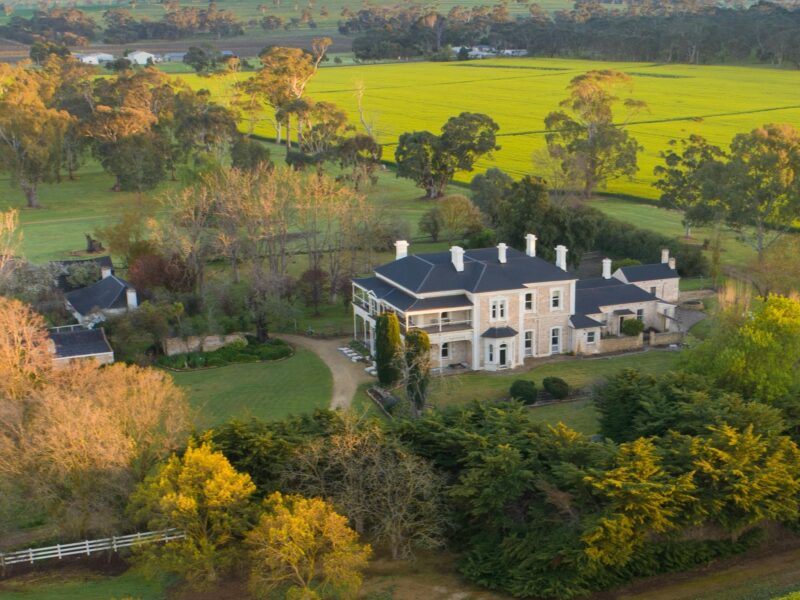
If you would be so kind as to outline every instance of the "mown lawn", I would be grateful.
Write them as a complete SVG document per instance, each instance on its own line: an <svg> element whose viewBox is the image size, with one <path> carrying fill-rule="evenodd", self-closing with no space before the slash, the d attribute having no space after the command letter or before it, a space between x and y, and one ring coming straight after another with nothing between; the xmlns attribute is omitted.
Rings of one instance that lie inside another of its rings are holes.
<svg viewBox="0 0 800 600"><path fill-rule="evenodd" d="M600 358L567 358L535 367L527 371L496 374L476 372L437 378L432 381L429 403L436 408L461 405L474 400L489 400L507 397L510 385L517 379L533 380L540 390L543 378L551 376L563 378L574 389L584 388L623 368L635 368L654 374L664 373L675 367L679 355L676 351L654 350L647 352ZM588 434L597 433L596 411L589 400L580 400L530 409L532 420L554 424L560 422Z"/></svg>
<svg viewBox="0 0 800 600"><path fill-rule="evenodd" d="M23 577L19 580L11 579L0 583L0 600L121 600L125 598L133 598L137 600L163 600L165 596L164 586L161 582L148 580L141 576L132 572L127 572L119 576L100 576L87 571L75 574L53 573L50 577L46 572L36 576L32 575Z"/></svg>
<svg viewBox="0 0 800 600"><path fill-rule="evenodd" d="M230 365L225 367L189 372L172 373L175 382L187 389L191 406L196 412L196 425L200 428L209 427L233 418L244 419L253 417L270 420L282 419L290 415L308 412L329 406L332 390L332 376L326 364L312 352L298 348L292 357L279 361Z"/></svg>

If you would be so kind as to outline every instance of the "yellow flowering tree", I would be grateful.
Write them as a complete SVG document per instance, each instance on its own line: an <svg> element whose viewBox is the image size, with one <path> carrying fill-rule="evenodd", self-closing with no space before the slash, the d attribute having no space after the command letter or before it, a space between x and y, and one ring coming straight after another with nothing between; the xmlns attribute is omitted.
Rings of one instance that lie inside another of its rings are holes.
<svg viewBox="0 0 800 600"><path fill-rule="evenodd" d="M138 488L132 497L131 511L153 530L176 528L185 534L185 538L160 545L153 545L141 550L140 558L146 570L161 573L167 572L177 574L193 587L202 588L213 584L236 563L241 540L250 525L251 506L249 501L256 488L249 475L236 472L222 453L214 451L205 443L197 447L190 445L182 457L173 455L165 465Z"/></svg>
<svg viewBox="0 0 800 600"><path fill-rule="evenodd" d="M253 593L260 597L268 597L273 591L284 590L288 600L315 600L327 598L355 598L362 582L361 570L365 567L371 554L371 546L359 544L357 533L349 527L346 518L335 512L330 504L318 498L307 499L300 496L282 495L278 491L265 500L266 511L261 517L258 524L246 537L251 550L252 568L250 583Z"/></svg>

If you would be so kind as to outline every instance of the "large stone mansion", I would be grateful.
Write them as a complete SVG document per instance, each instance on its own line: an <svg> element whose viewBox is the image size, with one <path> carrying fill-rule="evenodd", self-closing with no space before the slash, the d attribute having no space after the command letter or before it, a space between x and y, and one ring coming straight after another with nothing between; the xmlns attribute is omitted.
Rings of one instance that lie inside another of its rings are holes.
<svg viewBox="0 0 800 600"><path fill-rule="evenodd" d="M376 268L374 276L353 280L354 336L374 353L376 316L386 311L397 313L403 333L413 328L422 328L430 335L434 367L441 368L460 366L474 370L498 370L522 365L526 358L543 357L562 353L597 354L631 349L642 345L642 336L630 338L621 334L622 323L627 319L640 319L652 334L677 331L675 313L679 281L674 260L665 249L660 264L621 267L612 273L611 259L604 259L602 277L580 280L567 270L567 247L557 245L555 265L536 256L536 235L527 234L524 254L502 243L495 248L467 250L455 245L446 252L409 255L407 241L396 241L396 260Z"/></svg>

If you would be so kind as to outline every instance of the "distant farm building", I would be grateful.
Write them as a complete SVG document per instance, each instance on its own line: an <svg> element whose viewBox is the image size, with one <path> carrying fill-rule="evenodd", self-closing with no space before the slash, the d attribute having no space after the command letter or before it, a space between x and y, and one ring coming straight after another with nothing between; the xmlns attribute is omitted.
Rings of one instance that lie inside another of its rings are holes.
<svg viewBox="0 0 800 600"><path fill-rule="evenodd" d="M85 64L100 65L111 62L115 60L113 55L106 53L92 53L88 54L74 54L75 57L81 62Z"/></svg>
<svg viewBox="0 0 800 600"><path fill-rule="evenodd" d="M148 52L142 51L137 50L129 53L125 56L132 64L139 65L145 65L160 62L160 58L153 54Z"/></svg>

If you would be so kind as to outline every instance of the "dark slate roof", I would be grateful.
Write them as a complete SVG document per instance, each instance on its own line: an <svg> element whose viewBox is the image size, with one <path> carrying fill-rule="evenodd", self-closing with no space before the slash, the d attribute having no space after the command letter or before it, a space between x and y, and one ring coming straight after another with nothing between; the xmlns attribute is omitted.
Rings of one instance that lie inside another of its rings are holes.
<svg viewBox="0 0 800 600"><path fill-rule="evenodd" d="M79 314L86 315L96 308L101 310L123 308L127 307L126 289L132 286L123 280L111 275L89 286L65 294L66 299Z"/></svg>
<svg viewBox="0 0 800 600"><path fill-rule="evenodd" d="M50 263L61 267L62 272L58 274L56 284L59 289L69 291L71 288L67 281L67 269L73 265L85 263L95 263L100 270L104 267L113 268L113 264L110 256L99 256L101 257L96 257L80 259L72 259L53 261Z"/></svg>
<svg viewBox="0 0 800 600"><path fill-rule="evenodd" d="M679 278L677 270L670 268L668 264L664 263L658 263L656 264L650 264L622 267L621 270L625 277L630 282L638 282L652 280Z"/></svg>
<svg viewBox="0 0 800 600"><path fill-rule="evenodd" d="M512 328L507 326L505 327L492 327L486 330L481 336L487 338L505 338L512 337L516 336L518 332Z"/></svg>
<svg viewBox="0 0 800 600"><path fill-rule="evenodd" d="M631 315L635 314L632 310L625 308L627 309L621 309L615 310L613 314L616 315L620 316L625 315Z"/></svg>
<svg viewBox="0 0 800 600"><path fill-rule="evenodd" d="M422 299L417 299L377 277L368 277L352 280L358 285L374 293L377 298L385 301L403 312L410 312L427 310L469 308L473 306L471 301L463 294Z"/></svg>
<svg viewBox="0 0 800 600"><path fill-rule="evenodd" d="M380 275L415 293L425 293L461 290L475 293L497 291L522 288L526 283L575 280L575 276L538 257L529 257L524 253L511 248L507 248L507 263L498 262L498 251L495 247L465 251L464 260L464 270L460 272L456 271L451 261L450 251L413 255L391 262L376 269Z"/></svg>
<svg viewBox="0 0 800 600"><path fill-rule="evenodd" d="M71 331L51 331L49 334L55 345L55 350L58 357L64 358L111 353L112 349L109 344L102 328L96 329L83 329Z"/></svg>
<svg viewBox="0 0 800 600"><path fill-rule="evenodd" d="M576 290L575 315L582 315L596 314L601 312L600 307L606 306L659 300L656 296L632 284L627 284L614 278L608 279L595 278L577 281Z"/></svg>
<svg viewBox="0 0 800 600"><path fill-rule="evenodd" d="M585 315L574 315L570 317L570 322L573 328L578 329L586 329L591 328L602 327L603 323L597 321Z"/></svg>

